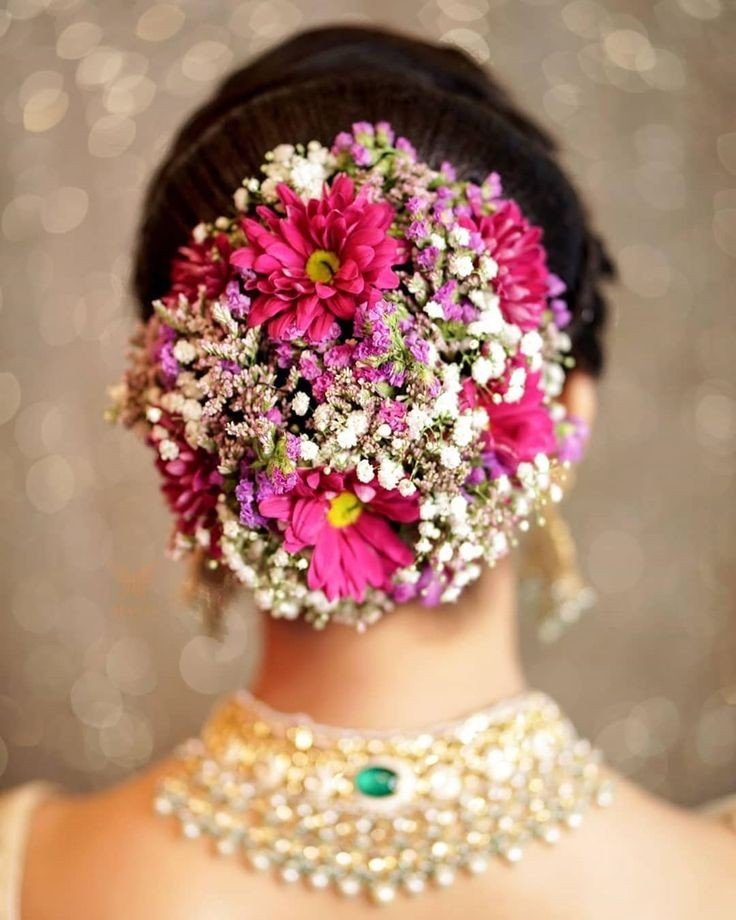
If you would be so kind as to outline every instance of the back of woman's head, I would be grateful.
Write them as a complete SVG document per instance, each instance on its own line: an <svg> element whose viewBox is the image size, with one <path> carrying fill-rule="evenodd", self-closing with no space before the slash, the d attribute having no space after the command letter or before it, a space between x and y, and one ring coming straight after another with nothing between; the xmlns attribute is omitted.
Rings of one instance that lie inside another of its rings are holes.
<svg viewBox="0 0 736 920"><path fill-rule="evenodd" d="M598 284L612 269L598 239L591 231L585 211L571 182L557 163L555 145L545 131L518 109L505 90L458 49L430 44L380 30L354 27L319 29L297 35L230 75L178 133L149 188L144 207L135 265L135 286L144 316L150 313L152 301L169 290L171 261L196 224L232 211L232 194L244 177L256 174L266 152L283 143L319 141L325 145L355 121L387 121L414 144L421 158L437 168L444 160L452 163L461 179L480 181L493 169L502 175L505 193L517 201L531 222L542 227L550 268L565 281L572 320L568 329L577 366L598 374L603 362L601 334L606 312Z"/></svg>

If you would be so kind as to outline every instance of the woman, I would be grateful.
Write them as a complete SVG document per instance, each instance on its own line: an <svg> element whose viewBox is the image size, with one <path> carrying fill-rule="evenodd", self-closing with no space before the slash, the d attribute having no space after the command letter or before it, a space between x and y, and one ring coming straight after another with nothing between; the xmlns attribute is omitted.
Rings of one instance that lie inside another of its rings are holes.
<svg viewBox="0 0 736 920"><path fill-rule="evenodd" d="M593 419L604 310L598 285L611 269L548 139L461 53L369 30L335 28L301 35L233 75L182 130L149 190L137 258L136 285L144 316L115 412L151 445L175 521L171 551L194 557L201 598L211 619L237 584L249 587L264 616L265 650L254 688L224 701L191 745L117 788L79 799L36 784L12 792L0 805L2 918L305 918L317 911L355 918L386 904L396 917L730 918L736 914L736 840L725 803L707 817L688 813L645 794L608 770L547 696L528 689L516 649L516 584L509 551L535 511L546 515Z"/></svg>

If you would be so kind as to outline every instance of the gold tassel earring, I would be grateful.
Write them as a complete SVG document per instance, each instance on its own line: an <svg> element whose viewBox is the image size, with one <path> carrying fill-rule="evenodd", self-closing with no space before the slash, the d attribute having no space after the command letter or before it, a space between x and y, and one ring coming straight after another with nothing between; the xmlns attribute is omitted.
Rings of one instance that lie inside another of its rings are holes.
<svg viewBox="0 0 736 920"><path fill-rule="evenodd" d="M549 642L554 641L585 612L594 605L596 598L593 588L587 584L580 571L576 547L569 525L560 511L558 503L549 502L540 513L540 525L530 531L525 541L520 574L525 592L537 609L538 633L540 640ZM573 476L569 469L565 476L566 491L571 488Z"/></svg>

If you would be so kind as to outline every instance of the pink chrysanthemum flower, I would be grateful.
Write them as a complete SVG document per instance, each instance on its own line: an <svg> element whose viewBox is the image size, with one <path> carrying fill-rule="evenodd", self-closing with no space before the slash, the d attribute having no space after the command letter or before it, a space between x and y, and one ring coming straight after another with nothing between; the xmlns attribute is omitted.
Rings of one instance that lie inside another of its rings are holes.
<svg viewBox="0 0 736 920"><path fill-rule="evenodd" d="M223 292L230 277L229 261L232 248L228 236L224 233L219 233L213 238L209 238L203 242L192 241L179 249L171 267L172 295L182 294L190 301L195 300L199 294L200 288L204 288L205 297L215 299Z"/></svg>
<svg viewBox="0 0 736 920"><path fill-rule="evenodd" d="M308 588L323 590L328 599L351 597L360 603L364 598L366 586L387 590L391 588L391 577L398 568L413 562L413 552L389 524L390 520L405 524L419 518L419 504L416 496L404 497L398 491L359 482L352 473L326 473L320 469L298 470L299 478L296 487L286 494L267 497L259 502L259 511L265 516L287 522L283 537L283 547L294 554L306 547L313 547L307 578Z"/></svg>
<svg viewBox="0 0 736 920"><path fill-rule="evenodd" d="M514 200L505 200L499 204L493 213L477 218L461 218L460 223L468 228L479 232L486 246L486 251L498 264L498 273L494 281L494 287L499 296L502 313L507 321L518 325L524 332L539 327L542 314L547 304L549 277L545 251L540 242L542 234L541 228L530 225Z"/></svg>
<svg viewBox="0 0 736 920"><path fill-rule="evenodd" d="M163 478L161 489L176 520L176 531L191 538L199 530L210 533L211 539L210 550L214 556L219 556L218 538L220 530L216 508L218 499L224 479L218 470L218 459L216 454L210 453L200 448L194 449L176 432L175 427L164 420L159 424L170 429L168 438L176 447L177 455L171 459L163 459L158 452L156 464Z"/></svg>
<svg viewBox="0 0 736 920"><path fill-rule="evenodd" d="M281 217L268 207L257 208L260 221L244 218L243 227L249 245L234 252L230 260L237 268L255 274L246 280L246 287L254 286L260 295L254 299L248 322L251 327L266 322L269 335L276 339L303 337L312 342L321 340L335 332L335 319L352 320L358 303L377 297L377 292L398 287L398 278L391 267L398 262L398 244L388 233L394 211L388 203L370 203L364 189L356 195L352 180L340 174L320 197L303 201L284 183L278 185L278 194L286 210L286 217Z"/></svg>
<svg viewBox="0 0 736 920"><path fill-rule="evenodd" d="M523 396L519 401L495 403L487 391L477 387L473 380L466 380L462 386L461 405L466 408L479 406L486 410L491 422L483 434L486 448L494 454L499 464L507 473L514 473L520 462L533 460L539 453L550 455L554 453L557 445L554 426L548 406L544 403L544 393L540 386L540 373L528 375Z"/></svg>

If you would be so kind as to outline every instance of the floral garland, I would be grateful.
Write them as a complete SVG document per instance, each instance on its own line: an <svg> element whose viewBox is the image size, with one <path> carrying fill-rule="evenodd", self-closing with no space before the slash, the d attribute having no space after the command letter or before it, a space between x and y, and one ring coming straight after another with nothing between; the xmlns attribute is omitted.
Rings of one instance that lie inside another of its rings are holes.
<svg viewBox="0 0 736 920"><path fill-rule="evenodd" d="M530 224L515 201L504 196L499 176L492 172L482 184L458 180L450 163L433 170L387 123L356 123L330 146L282 144L266 155L261 178L248 178L234 195L234 215L197 226L172 263L170 292L154 303L154 313L132 339L131 365L116 395L116 418L145 430L175 522L170 550L175 556L198 548L253 590L256 604L278 618L303 616L319 628L332 618L363 627L399 603L416 599L429 606L456 600L464 587L505 554L540 502L560 497L553 473L578 453L579 428L557 401L571 360L563 282L548 270L541 229Z"/></svg>

